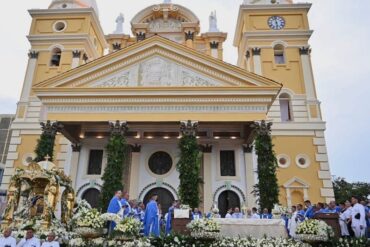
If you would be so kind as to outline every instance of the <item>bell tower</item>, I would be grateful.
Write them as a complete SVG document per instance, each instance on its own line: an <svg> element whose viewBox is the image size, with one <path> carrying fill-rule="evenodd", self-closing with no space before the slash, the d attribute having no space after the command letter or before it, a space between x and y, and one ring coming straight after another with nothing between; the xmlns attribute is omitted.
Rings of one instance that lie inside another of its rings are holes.
<svg viewBox="0 0 370 247"><path fill-rule="evenodd" d="M32 20L30 31L27 37L31 45L29 56L29 60L20 101L18 105L17 118L25 118L28 103L33 94L32 91L32 86L40 82L74 68L102 56L107 45L105 39L104 34L99 22L98 15L98 10L95 1L67 0L53 0L48 9L33 9L29 10Z"/></svg>
<svg viewBox="0 0 370 247"><path fill-rule="evenodd" d="M281 203L289 205L309 199L316 203L320 201L328 201L334 198L324 132L326 128L321 116L320 103L317 98L310 56L311 49L308 42L313 32L309 27L308 14L312 4L306 3L295 3L291 0L244 0L240 8L234 40L234 44L238 49L238 66L252 72L274 80L284 85L280 94L271 107L267 116L268 120L273 121L273 131L275 150L279 164L278 177L281 188L280 199Z"/></svg>

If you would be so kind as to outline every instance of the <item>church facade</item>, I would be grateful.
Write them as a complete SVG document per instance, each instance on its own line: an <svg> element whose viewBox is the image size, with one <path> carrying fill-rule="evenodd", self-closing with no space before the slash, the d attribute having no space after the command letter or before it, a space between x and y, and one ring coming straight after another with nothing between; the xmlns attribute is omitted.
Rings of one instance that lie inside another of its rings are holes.
<svg viewBox="0 0 370 247"><path fill-rule="evenodd" d="M101 177L107 162L106 147L109 136L109 122L118 120L128 124L127 142L131 146L122 179L131 198L143 201L154 191L158 193L165 211L172 199L178 199L177 189L179 182L176 166L179 156L178 141L181 136L180 123L187 120L198 124L197 138L202 152L201 175L204 181L201 189L202 209L207 211L216 201L222 211L231 206L255 206L255 198L251 193L257 180L257 158L254 151L251 123L262 120L271 121L274 146L279 166L277 174L280 188L280 204L290 206L308 199L314 202L326 202L334 198L325 140L325 123L322 118L311 65L309 41L311 34L307 15L311 5L284 0L278 1L244 1L239 10L234 41L238 54L236 66L223 62L223 45L228 35L218 30L216 13L210 15L209 31L201 33L198 17L186 7L167 1L148 7L137 14L131 21L132 35L122 33L123 15L117 18L117 28L113 34L105 35L99 22L97 4L91 0L53 0L49 8L29 10L33 22L28 37L31 47L23 88L12 130L12 134L1 189L6 189L15 168L27 166L34 157L34 149L41 132L39 122L48 120L61 122L64 126L56 140L54 163L71 177L78 197L95 204L102 184Z"/></svg>

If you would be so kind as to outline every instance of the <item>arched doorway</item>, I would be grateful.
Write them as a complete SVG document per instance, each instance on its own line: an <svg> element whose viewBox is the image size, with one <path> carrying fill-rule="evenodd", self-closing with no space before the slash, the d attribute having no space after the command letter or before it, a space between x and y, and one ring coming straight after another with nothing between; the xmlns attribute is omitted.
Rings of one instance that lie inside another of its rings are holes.
<svg viewBox="0 0 370 247"><path fill-rule="evenodd" d="M89 188L91 189L88 189L83 193L81 198L85 200L90 204L92 208L98 208L99 204L100 191L98 189L94 188Z"/></svg>
<svg viewBox="0 0 370 247"><path fill-rule="evenodd" d="M163 217L168 211L169 207L171 207L173 201L175 200L174 197L170 191L166 189L162 188L155 188L146 193L146 194L143 201L145 205L149 202L150 198L153 194L157 194L158 196L158 202L161 206Z"/></svg>
<svg viewBox="0 0 370 247"><path fill-rule="evenodd" d="M221 217L225 217L226 214L228 209L231 208L239 207L240 209L240 201L239 197L235 192L228 190L226 190L221 193L218 198L218 207L220 211Z"/></svg>

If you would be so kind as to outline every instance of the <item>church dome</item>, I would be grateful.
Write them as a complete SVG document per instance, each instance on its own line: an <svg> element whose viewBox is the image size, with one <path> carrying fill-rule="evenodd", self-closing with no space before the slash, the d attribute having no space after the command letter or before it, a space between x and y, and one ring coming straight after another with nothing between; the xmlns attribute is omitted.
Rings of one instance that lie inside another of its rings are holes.
<svg viewBox="0 0 370 247"><path fill-rule="evenodd" d="M49 5L49 9L59 9L78 8L93 8L98 16L99 13L97 5L96 0L53 0L50 6Z"/></svg>

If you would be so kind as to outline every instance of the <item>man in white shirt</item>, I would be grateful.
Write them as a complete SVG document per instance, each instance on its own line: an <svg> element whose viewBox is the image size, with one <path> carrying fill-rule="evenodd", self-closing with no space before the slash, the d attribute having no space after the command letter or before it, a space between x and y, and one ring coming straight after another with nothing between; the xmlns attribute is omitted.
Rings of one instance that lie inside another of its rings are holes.
<svg viewBox="0 0 370 247"><path fill-rule="evenodd" d="M348 222L350 219L352 214L352 210L351 203L347 200L345 203L344 208L340 214L339 220L341 231L342 238L343 237L349 237L350 235L348 227Z"/></svg>
<svg viewBox="0 0 370 247"><path fill-rule="evenodd" d="M258 213L257 208L253 207L252 210L252 214L251 219L260 219L260 215Z"/></svg>
<svg viewBox="0 0 370 247"><path fill-rule="evenodd" d="M364 206L360 204L358 198L354 196L351 199L351 201L353 205L351 214L352 228L355 234L355 237L360 238L358 237L362 237L365 235L366 227L365 210Z"/></svg>
<svg viewBox="0 0 370 247"><path fill-rule="evenodd" d="M8 228L9 229L5 229L3 233L4 237L0 238L0 247L16 247L16 239L11 236L12 230Z"/></svg>
<svg viewBox="0 0 370 247"><path fill-rule="evenodd" d="M51 232L50 232L47 237L47 241L44 242L41 247L60 247L60 246L59 242L55 241L56 235L55 237L55 233Z"/></svg>
<svg viewBox="0 0 370 247"><path fill-rule="evenodd" d="M21 240L17 245L17 247L40 247L40 240L35 237L34 238L34 233L33 229L28 229L26 233L26 237Z"/></svg>
<svg viewBox="0 0 370 247"><path fill-rule="evenodd" d="M225 218L232 218L232 209L230 209L232 208L228 209L227 214L226 213Z"/></svg>
<svg viewBox="0 0 370 247"><path fill-rule="evenodd" d="M232 216L232 218L237 219L242 219L243 217L243 213L241 213L239 208L237 206L234 210L234 212Z"/></svg>

